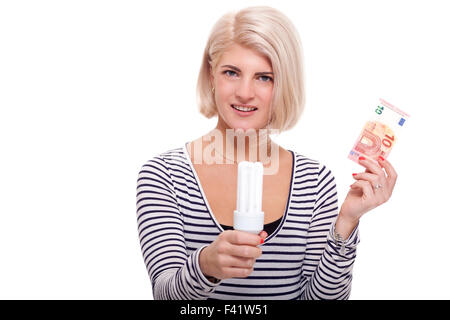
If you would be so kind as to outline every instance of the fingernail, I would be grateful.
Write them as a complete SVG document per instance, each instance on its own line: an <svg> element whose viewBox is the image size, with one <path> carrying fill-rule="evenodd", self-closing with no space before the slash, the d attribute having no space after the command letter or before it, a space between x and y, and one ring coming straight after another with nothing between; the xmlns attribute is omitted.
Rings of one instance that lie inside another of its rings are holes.
<svg viewBox="0 0 450 320"><path fill-rule="evenodd" d="M359 160L365 160L366 158L362 156L361 157L360 155Z"/></svg>
<svg viewBox="0 0 450 320"><path fill-rule="evenodd" d="M358 174L356 173L352 173L353 176L356 176Z"/></svg>
<svg viewBox="0 0 450 320"><path fill-rule="evenodd" d="M264 239L261 238L261 239L260 243L263 244L264 243Z"/></svg>
<svg viewBox="0 0 450 320"><path fill-rule="evenodd" d="M381 156L379 156L379 159L382 161L386 160Z"/></svg>

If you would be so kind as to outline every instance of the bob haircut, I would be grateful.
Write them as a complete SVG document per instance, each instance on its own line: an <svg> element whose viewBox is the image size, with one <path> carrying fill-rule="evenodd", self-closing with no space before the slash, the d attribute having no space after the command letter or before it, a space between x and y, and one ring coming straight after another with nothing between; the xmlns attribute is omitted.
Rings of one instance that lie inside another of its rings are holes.
<svg viewBox="0 0 450 320"><path fill-rule="evenodd" d="M210 79L211 71L215 70L223 52L234 43L253 49L270 59L274 76L274 88L272 98L271 114L267 129L277 129L281 132L291 129L298 121L303 111L305 101L303 75L302 54L300 38L292 22L283 14L277 10L267 6L257 6L243 9L237 12L230 12L221 17L214 26L211 32L204 51L202 62L197 83L197 100L200 113L209 118L218 114Z"/></svg>

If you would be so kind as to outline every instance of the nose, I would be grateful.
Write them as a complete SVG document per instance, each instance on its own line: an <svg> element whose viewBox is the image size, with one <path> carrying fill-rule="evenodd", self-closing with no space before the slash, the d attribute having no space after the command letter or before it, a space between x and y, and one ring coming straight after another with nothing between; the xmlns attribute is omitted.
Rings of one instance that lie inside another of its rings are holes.
<svg viewBox="0 0 450 320"><path fill-rule="evenodd" d="M250 79L242 79L237 85L237 87L235 93L237 98L244 102L251 100L255 95L255 91L253 81Z"/></svg>

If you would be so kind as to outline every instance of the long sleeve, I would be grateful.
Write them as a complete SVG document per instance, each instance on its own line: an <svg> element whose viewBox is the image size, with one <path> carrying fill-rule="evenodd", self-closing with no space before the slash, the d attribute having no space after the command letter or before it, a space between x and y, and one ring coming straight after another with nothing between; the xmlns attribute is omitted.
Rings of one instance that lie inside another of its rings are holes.
<svg viewBox="0 0 450 320"><path fill-rule="evenodd" d="M352 270L356 255L356 247L359 242L359 234L358 227L355 228L349 238L344 241L344 250L333 238L334 226L338 213L338 202L336 185L334 177L329 169L324 166L320 166L317 182L316 197L312 218L308 232L308 241L306 245L306 251L302 274L301 294L300 299L348 299L350 294L352 279Z"/></svg>
<svg viewBox="0 0 450 320"><path fill-rule="evenodd" d="M184 222L177 203L175 190L172 181L171 174L162 157L154 157L145 164L139 173L137 184L137 219L139 238L144 261L152 284L154 298L158 300L165 299L206 299L218 284L211 283L201 272L199 264L199 255L204 246L200 247L189 256L187 254L184 232Z"/></svg>

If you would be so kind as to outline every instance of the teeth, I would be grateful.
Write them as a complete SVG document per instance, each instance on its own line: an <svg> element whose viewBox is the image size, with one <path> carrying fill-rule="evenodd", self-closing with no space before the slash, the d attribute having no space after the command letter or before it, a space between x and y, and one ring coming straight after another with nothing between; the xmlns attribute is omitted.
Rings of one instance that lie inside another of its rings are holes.
<svg viewBox="0 0 450 320"><path fill-rule="evenodd" d="M248 107L244 107L240 106L232 105L232 107L240 111L244 111L246 112L256 110L257 108Z"/></svg>

